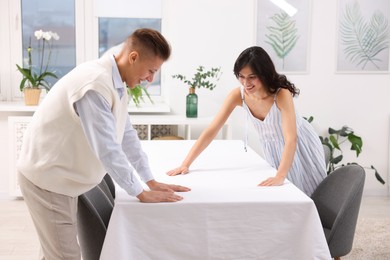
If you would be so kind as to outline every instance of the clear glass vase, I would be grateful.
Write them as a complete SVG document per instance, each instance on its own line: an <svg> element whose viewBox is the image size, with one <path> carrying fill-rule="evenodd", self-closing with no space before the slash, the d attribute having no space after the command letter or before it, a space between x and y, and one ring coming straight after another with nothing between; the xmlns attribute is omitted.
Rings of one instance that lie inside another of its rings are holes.
<svg viewBox="0 0 390 260"><path fill-rule="evenodd" d="M190 87L189 89L189 93L186 98L186 117L191 118L197 118L198 104L198 97L196 93L195 92L195 88Z"/></svg>

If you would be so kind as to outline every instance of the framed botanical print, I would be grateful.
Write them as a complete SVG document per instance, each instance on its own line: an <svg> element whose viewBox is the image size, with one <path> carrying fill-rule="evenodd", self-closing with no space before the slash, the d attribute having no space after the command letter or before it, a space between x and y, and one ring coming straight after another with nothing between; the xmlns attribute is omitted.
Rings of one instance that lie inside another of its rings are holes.
<svg viewBox="0 0 390 260"><path fill-rule="evenodd" d="M390 1L386 0L338 0L337 61L337 72L342 73L385 73L389 72L389 61L390 29L389 21L390 13Z"/></svg>
<svg viewBox="0 0 390 260"><path fill-rule="evenodd" d="M306 73L308 70L309 44L311 17L311 0L257 0L257 8L256 44L266 50L272 59L278 72L287 73Z"/></svg>

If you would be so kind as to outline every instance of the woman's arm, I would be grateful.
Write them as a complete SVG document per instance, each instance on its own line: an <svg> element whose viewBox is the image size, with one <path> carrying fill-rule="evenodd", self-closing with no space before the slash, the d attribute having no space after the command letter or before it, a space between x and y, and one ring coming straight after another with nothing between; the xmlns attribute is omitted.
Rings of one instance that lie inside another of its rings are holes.
<svg viewBox="0 0 390 260"><path fill-rule="evenodd" d="M188 172L190 166L193 162L200 154L211 142L218 133L236 106L242 104L241 97L240 88L234 88L229 94L226 98L221 108L208 127L203 131L201 135L191 149L182 163L181 166L172 170L167 173L168 175L172 176L180 174L184 174Z"/></svg>
<svg viewBox="0 0 390 260"><path fill-rule="evenodd" d="M281 110L282 120L282 129L284 140L284 147L282 155L279 166L277 170L276 176L267 179L258 185L265 186L282 185L292 165L293 160L296 149L297 140L296 117L292 94L286 89L281 89L277 96L276 101L277 106Z"/></svg>

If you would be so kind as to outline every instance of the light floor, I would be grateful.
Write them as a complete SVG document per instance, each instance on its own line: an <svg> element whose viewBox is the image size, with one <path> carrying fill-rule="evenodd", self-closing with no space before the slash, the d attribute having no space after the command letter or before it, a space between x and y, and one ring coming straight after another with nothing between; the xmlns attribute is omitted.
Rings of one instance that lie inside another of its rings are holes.
<svg viewBox="0 0 390 260"><path fill-rule="evenodd" d="M0 198L0 260L33 260L38 259L39 249L39 244L37 236L35 232L34 227L25 204L23 200L13 200ZM364 197L361 206L359 217L366 218L390 218L390 197Z"/></svg>

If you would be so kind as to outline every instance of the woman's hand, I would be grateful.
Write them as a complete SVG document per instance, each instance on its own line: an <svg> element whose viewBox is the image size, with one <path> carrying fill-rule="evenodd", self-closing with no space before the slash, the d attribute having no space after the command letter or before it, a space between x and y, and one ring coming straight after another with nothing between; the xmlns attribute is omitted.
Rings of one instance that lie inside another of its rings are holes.
<svg viewBox="0 0 390 260"><path fill-rule="evenodd" d="M283 185L284 183L285 177L275 176L276 177L271 177L265 180L259 184L257 185L260 186L276 186Z"/></svg>
<svg viewBox="0 0 390 260"><path fill-rule="evenodd" d="M185 166L181 166L179 167L174 169L167 172L167 175L172 176L173 176L181 174L187 174L189 172L189 168Z"/></svg>

